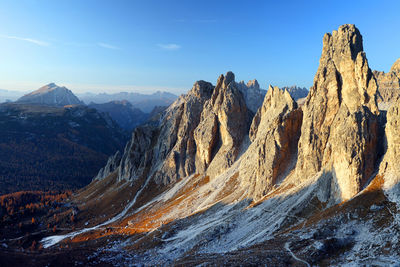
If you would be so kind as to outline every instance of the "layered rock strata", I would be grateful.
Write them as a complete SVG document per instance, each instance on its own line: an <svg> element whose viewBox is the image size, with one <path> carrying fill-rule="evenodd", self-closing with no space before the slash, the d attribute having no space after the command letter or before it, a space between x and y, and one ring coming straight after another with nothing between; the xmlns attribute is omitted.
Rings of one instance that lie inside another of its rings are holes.
<svg viewBox="0 0 400 267"><path fill-rule="evenodd" d="M363 48L362 37L358 29L353 25L344 25L331 34L325 34L323 41L323 49L318 70L303 109L303 122L299 144L299 154L296 169L297 180L303 180L324 169L331 173L337 184L339 191L338 195L343 199L349 199L361 190L372 174L377 159L376 152L378 131L377 120L378 110L376 102L377 83L369 67Z"/></svg>
<svg viewBox="0 0 400 267"><path fill-rule="evenodd" d="M398 59L393 65L388 73L380 71L374 71L373 73L377 81L379 89L378 88L379 93L378 100L377 98L378 104L380 109L384 110L388 109L391 103L400 97L400 59Z"/></svg>
<svg viewBox="0 0 400 267"><path fill-rule="evenodd" d="M240 167L240 175L243 185L249 187L248 196L255 200L259 199L275 186L294 168L296 160L298 140L299 140L302 120L302 110L297 108L297 105L288 92L275 87L270 87L264 100L263 104L254 117L250 130L249 135L252 142L248 149L244 155Z"/></svg>

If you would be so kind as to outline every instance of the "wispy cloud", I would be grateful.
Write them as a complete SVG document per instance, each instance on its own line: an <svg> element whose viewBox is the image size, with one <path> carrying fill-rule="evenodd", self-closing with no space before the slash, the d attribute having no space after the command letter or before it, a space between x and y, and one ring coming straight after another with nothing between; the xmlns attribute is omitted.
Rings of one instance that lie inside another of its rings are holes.
<svg viewBox="0 0 400 267"><path fill-rule="evenodd" d="M171 43L172 44L158 44L158 47L163 48L161 49L172 51L178 50L182 47L180 45Z"/></svg>
<svg viewBox="0 0 400 267"><path fill-rule="evenodd" d="M0 35L1 38L13 39L27 42L35 44L41 46L49 46L50 44L50 43L35 39L22 37L13 36L5 35Z"/></svg>
<svg viewBox="0 0 400 267"><path fill-rule="evenodd" d="M101 42L96 44L99 44L97 45L103 48L115 50L121 49L119 47L109 44Z"/></svg>

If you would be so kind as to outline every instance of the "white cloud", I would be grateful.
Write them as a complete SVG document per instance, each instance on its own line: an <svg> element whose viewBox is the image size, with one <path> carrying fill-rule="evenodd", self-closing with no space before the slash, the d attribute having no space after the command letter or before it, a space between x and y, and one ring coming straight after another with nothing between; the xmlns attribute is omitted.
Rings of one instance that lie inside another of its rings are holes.
<svg viewBox="0 0 400 267"><path fill-rule="evenodd" d="M34 39L30 38L19 37L15 36L1 35L0 36L0 37L9 39L13 39L23 41L29 42L40 46L49 46L50 44L50 43Z"/></svg>
<svg viewBox="0 0 400 267"><path fill-rule="evenodd" d="M121 49L119 47L109 44L100 42L99 44L98 42L98 46L102 47L103 48L115 50Z"/></svg>
<svg viewBox="0 0 400 267"><path fill-rule="evenodd" d="M182 47L180 45L171 43L172 44L158 44L159 47L165 50L173 51L178 50Z"/></svg>

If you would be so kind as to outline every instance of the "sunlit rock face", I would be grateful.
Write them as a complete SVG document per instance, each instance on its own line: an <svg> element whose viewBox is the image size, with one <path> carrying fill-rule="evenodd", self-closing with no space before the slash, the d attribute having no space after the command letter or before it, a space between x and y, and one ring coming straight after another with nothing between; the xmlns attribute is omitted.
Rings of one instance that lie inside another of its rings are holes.
<svg viewBox="0 0 400 267"><path fill-rule="evenodd" d="M203 81L196 82L191 90L173 103L165 112L158 126L147 126L139 127L133 132L132 139L128 144L122 157L119 172L119 179L134 180L140 177L151 177L156 183L167 185L196 172L203 173L207 170L209 174L214 176L229 167L237 158L241 144L248 132L252 114L247 107L243 94L239 89L232 72L220 76L215 87L210 83Z"/></svg>
<svg viewBox="0 0 400 267"><path fill-rule="evenodd" d="M248 131L250 123L251 115L247 106L242 92L238 89L238 85L234 80L234 73L228 72L225 76L221 75L210 99L206 102L201 115L201 121L195 131L195 141L197 145L196 163L197 171L202 174L207 168L207 173L212 176L219 174L233 164L239 153L240 147Z"/></svg>
<svg viewBox="0 0 400 267"><path fill-rule="evenodd" d="M341 199L349 199L361 190L363 186L372 174L376 162L377 130L377 116L379 112L376 103L377 83L369 67L363 48L362 37L358 29L353 25L344 25L331 34L325 34L323 41L323 49L318 70L315 76L313 85L303 108L303 122L299 146L299 155L296 170L298 179L302 180L314 174L323 169L328 170L336 178Z"/></svg>
<svg viewBox="0 0 400 267"><path fill-rule="evenodd" d="M288 92L275 87L270 86L265 98L262 106L258 111L253 119L249 134L250 138L252 142L243 157L240 167L240 176L244 185L249 188L248 197L257 200L267 193L271 188L279 183L288 173L293 168L297 154L297 143L299 139L302 120L302 111L296 107L297 105Z"/></svg>
<svg viewBox="0 0 400 267"><path fill-rule="evenodd" d="M200 115L206 100L210 98L213 90L212 84L204 81L197 81L189 92L178 99L165 111L158 125L147 125L136 128L133 133L131 141L127 144L121 160L119 171L119 180L135 180L141 177L152 177L156 183L168 184L188 175L195 171L194 161L196 150L193 133L200 120Z"/></svg>

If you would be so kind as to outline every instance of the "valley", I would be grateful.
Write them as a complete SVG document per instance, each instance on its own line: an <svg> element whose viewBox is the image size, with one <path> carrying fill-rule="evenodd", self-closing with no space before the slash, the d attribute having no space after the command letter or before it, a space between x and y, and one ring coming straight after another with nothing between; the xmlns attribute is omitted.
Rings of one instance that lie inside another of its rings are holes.
<svg viewBox="0 0 400 267"><path fill-rule="evenodd" d="M400 3L390 0L380 3L338 0L333 3L250 1L72 1L0 1L2 28L0 38L0 266L360 266L400 266L400 62L399 37L396 33Z"/></svg>

